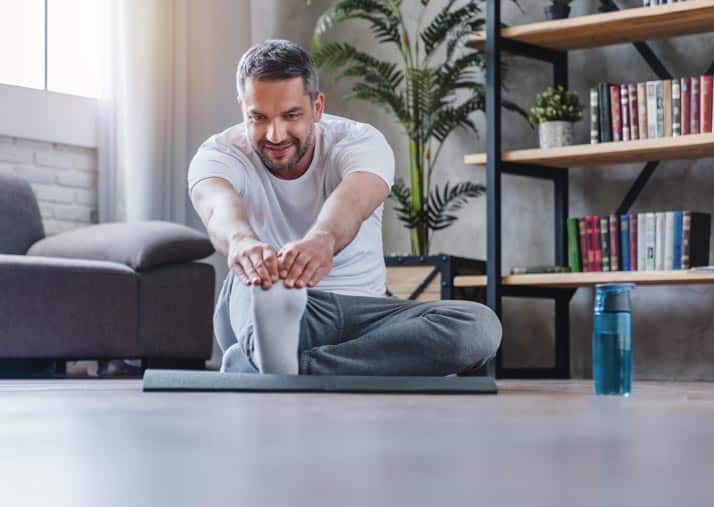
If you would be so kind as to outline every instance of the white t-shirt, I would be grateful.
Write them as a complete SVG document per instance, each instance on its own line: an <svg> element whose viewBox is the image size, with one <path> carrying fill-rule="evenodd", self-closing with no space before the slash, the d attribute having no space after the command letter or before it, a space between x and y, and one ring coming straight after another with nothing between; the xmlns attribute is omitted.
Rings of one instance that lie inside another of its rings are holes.
<svg viewBox="0 0 714 507"><path fill-rule="evenodd" d="M363 171L379 175L390 189L393 183L395 164L393 152L383 135L371 125L324 113L321 121L315 124L315 152L309 169L297 179L289 180L277 178L265 166L249 144L244 123L238 124L208 138L200 147L190 163L188 174L189 193L197 182L208 177L221 177L229 181L243 201L249 214L249 224L260 240L273 245L279 250L288 242L302 239L314 223L326 199L347 174ZM334 257L332 270L314 288L342 294L370 296L383 296L385 292L385 269L382 241L382 217L383 203L362 224L356 237Z"/></svg>

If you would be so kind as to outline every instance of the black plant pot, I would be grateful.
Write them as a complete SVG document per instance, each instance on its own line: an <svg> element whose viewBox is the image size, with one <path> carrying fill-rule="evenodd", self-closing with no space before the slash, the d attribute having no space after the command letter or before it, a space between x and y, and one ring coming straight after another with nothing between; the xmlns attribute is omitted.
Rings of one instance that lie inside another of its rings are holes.
<svg viewBox="0 0 714 507"><path fill-rule="evenodd" d="M570 12L570 7L566 5L558 4L552 4L545 7L544 10L545 18L549 20L564 19L568 17Z"/></svg>

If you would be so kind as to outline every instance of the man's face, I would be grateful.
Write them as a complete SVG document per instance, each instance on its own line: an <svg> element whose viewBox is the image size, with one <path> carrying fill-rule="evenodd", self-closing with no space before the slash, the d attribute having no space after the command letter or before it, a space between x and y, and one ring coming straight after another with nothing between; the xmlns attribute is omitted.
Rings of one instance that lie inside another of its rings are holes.
<svg viewBox="0 0 714 507"><path fill-rule="evenodd" d="M320 92L314 102L305 91L304 81L300 76L286 80L270 81L247 78L243 85L243 97L239 98L246 123L248 137L253 148L270 171L276 174L289 176L291 171L300 165L305 163L314 144L314 122L320 121L324 106L324 95Z"/></svg>

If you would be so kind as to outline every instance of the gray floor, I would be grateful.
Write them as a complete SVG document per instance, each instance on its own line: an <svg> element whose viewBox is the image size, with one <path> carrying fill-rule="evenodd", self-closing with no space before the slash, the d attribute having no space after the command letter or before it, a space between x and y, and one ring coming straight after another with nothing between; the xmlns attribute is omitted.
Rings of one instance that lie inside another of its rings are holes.
<svg viewBox="0 0 714 507"><path fill-rule="evenodd" d="M32 506L189 506L438 506L455 505L644 506L696 506L714 504L714 384L637 383L631 399L592 396L590 381L499 381L499 396L362 395L358 394L142 393L140 380L72 380L0 381L0 495L3 505Z"/></svg>

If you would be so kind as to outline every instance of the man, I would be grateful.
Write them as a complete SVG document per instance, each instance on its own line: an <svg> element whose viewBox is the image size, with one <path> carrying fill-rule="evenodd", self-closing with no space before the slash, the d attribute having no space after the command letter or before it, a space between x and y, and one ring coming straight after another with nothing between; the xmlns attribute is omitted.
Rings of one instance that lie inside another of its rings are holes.
<svg viewBox="0 0 714 507"><path fill-rule="evenodd" d="M448 375L481 365L494 356L502 339L499 318L485 306L469 301L414 302L385 297L385 270L381 233L383 203L390 190L394 173L394 154L382 134L372 126L324 113L325 96L319 91L317 74L310 56L295 43L271 39L246 51L237 69L238 98L245 121L205 140L191 162L188 177L190 197L217 251L227 256L229 271L221 289L214 315L215 335L224 353L221 371L326 375Z"/></svg>

